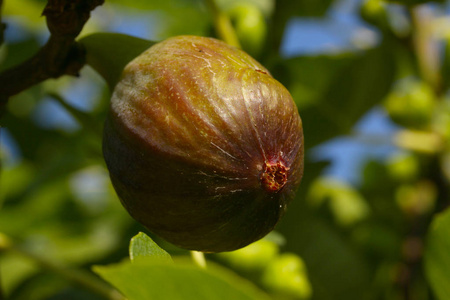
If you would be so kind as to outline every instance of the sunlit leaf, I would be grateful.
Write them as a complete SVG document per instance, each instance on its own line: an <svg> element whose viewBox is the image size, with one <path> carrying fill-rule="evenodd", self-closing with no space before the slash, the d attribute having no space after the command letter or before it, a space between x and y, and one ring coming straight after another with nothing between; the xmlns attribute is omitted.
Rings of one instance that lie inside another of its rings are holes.
<svg viewBox="0 0 450 300"><path fill-rule="evenodd" d="M207 300L252 299L256 300L263 299L268 299L268 297L249 283L226 270L217 267L209 262L207 270L188 264L178 262L175 264L160 263L153 261L140 260L134 263L128 261L115 265L94 267L94 271L121 291L126 296L128 300L159 299L183 300L188 299Z"/></svg>
<svg viewBox="0 0 450 300"><path fill-rule="evenodd" d="M139 259L146 258L151 258L160 261L166 261L171 262L172 260L169 254L161 248L148 236L144 233L140 232L135 236L131 240L129 249L129 253L131 261L135 261Z"/></svg>
<svg viewBox="0 0 450 300"><path fill-rule="evenodd" d="M279 253L279 247L273 242L265 239L261 239L243 248L234 251L228 252L217 253L216 256L222 261L233 267L234 269L241 270L245 272L260 272L266 267L268 263L276 257Z"/></svg>
<svg viewBox="0 0 450 300"><path fill-rule="evenodd" d="M343 226L347 226L354 225L355 223L364 219L369 215L370 209L364 198L359 194L357 190L344 182L326 178L320 178L311 186L308 199L313 206L320 206L327 202L327 205L332 213L337 223Z"/></svg>

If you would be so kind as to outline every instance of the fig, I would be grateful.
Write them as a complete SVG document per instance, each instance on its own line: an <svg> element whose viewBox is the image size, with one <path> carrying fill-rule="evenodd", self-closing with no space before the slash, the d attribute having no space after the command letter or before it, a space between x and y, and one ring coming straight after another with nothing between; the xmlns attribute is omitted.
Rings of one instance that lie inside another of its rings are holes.
<svg viewBox="0 0 450 300"><path fill-rule="evenodd" d="M433 117L436 105L435 93L430 85L426 83L413 78L408 78L401 81L395 86L393 90L386 99L384 104L387 112L392 120L401 126L418 129L423 129L428 127Z"/></svg>
<svg viewBox="0 0 450 300"><path fill-rule="evenodd" d="M228 14L236 30L236 33L245 51L255 56L259 56L263 48L265 39L266 38L267 28L266 21L263 14L256 4L250 3L237 3L231 7L227 14Z"/></svg>
<svg viewBox="0 0 450 300"><path fill-rule="evenodd" d="M155 44L128 64L113 92L109 113L105 123L103 143L103 152L112 183L123 205L129 214L153 233L181 248L206 252L231 251L245 246L261 238L271 231L284 213L287 205L293 198L303 173L303 133L302 124L297 108L285 87L271 76L268 70L244 52L216 39L196 36L177 36Z"/></svg>

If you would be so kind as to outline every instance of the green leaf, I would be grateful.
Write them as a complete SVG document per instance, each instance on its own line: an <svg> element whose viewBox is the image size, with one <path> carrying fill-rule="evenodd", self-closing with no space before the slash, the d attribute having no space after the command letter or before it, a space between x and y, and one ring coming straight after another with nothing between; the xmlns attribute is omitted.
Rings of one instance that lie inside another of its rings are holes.
<svg viewBox="0 0 450 300"><path fill-rule="evenodd" d="M424 259L425 259L425 270L428 281L432 288L438 299L443 300L450 299L450 286L448 282L450 275L450 209L448 209L435 217L431 225L428 233Z"/></svg>
<svg viewBox="0 0 450 300"><path fill-rule="evenodd" d="M86 62L99 73L107 82L112 91L119 79L125 66L133 59L154 44L155 42L138 38L123 34L113 33L95 33L79 39L79 41L85 48L87 52Z"/></svg>
<svg viewBox="0 0 450 300"><path fill-rule="evenodd" d="M154 258L155 260L172 262L171 256L165 251L161 248L148 236L144 233L140 232L132 238L130 244L129 249L129 253L131 261L135 261L142 258Z"/></svg>
<svg viewBox="0 0 450 300"><path fill-rule="evenodd" d="M284 253L267 263L267 268L264 270L262 280L265 286L270 290L276 294L278 294L292 297L296 299L311 299L312 291L310 283L308 279L306 267L302 259L298 256L292 253Z"/></svg>
<svg viewBox="0 0 450 300"><path fill-rule="evenodd" d="M151 260L141 260L138 262L132 263L128 261L123 262L119 264L106 266L95 266L94 271L107 281L112 284L121 291L128 300L157 299L186 300L184 299L209 300L227 300L232 299L236 300L245 299L268 299L267 295L260 291L248 282L224 269L209 263L207 270L199 268L194 265L180 262L176 264L169 264L158 262Z"/></svg>
<svg viewBox="0 0 450 300"><path fill-rule="evenodd" d="M300 256L304 261L307 267L308 273L308 277L311 283L314 299L335 299L360 300L367 291L370 285L370 269L363 257L344 236L340 235L335 226L329 224L323 217L319 216L305 206L300 209L296 209L291 205L287 214L294 214L298 221L283 220L282 224L283 226L282 230L288 242L284 251L293 252ZM303 200L296 198L292 204ZM289 227L293 229L288 231L283 228Z"/></svg>
<svg viewBox="0 0 450 300"><path fill-rule="evenodd" d="M216 256L222 261L223 261L229 265L234 269L239 270L250 273L251 272L257 272L259 273L266 268L267 264L271 261L276 258L279 253L279 248L277 244L264 238L249 245L243 248L234 251L217 253Z"/></svg>
<svg viewBox="0 0 450 300"><path fill-rule="evenodd" d="M321 207L326 200L335 220L340 226L351 226L367 218L370 212L370 208L365 200L359 192L350 185L342 181L334 179L322 177L317 179L316 182L311 185L308 199L312 206Z"/></svg>
<svg viewBox="0 0 450 300"><path fill-rule="evenodd" d="M32 56L39 48L39 41L32 36L31 36L26 39L17 42L11 43L6 43L2 48L2 54L0 58L0 70L2 71L8 69L21 63L26 59Z"/></svg>
<svg viewBox="0 0 450 300"><path fill-rule="evenodd" d="M307 196L308 188L322 172L327 163L313 163L305 160L305 173L296 197L290 204L284 217L277 227L286 239L286 244L282 250L286 252L292 252L300 256L304 261L308 271L308 278L311 282L314 299L335 299L360 300L367 291L370 285L370 270L363 256L353 245L348 235L341 235L338 227L326 215L322 215L312 209L305 200Z"/></svg>

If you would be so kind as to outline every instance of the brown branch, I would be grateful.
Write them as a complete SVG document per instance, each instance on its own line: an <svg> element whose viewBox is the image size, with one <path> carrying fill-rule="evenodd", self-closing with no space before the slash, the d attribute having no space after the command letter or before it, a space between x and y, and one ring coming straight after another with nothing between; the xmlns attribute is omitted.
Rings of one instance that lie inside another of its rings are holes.
<svg viewBox="0 0 450 300"><path fill-rule="evenodd" d="M32 86L50 78L57 78L63 75L72 75L77 76L79 71L83 66L85 62L85 54L81 46L76 43L75 39L81 31L84 25L90 17L90 12L96 7L104 2L104 0L49 0L42 14L46 19L51 36L45 45L32 57L19 65L7 70L0 74L0 113L8 100L8 98Z"/></svg>

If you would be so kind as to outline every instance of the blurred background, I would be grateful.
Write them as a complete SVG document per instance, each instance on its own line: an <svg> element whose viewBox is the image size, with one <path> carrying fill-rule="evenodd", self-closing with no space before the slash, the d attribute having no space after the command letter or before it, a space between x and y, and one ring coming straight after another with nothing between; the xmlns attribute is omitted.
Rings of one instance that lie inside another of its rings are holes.
<svg viewBox="0 0 450 300"><path fill-rule="evenodd" d="M448 44L450 33L449 3L445 1L319 0L312 1L264 0L219 0L218 5L230 18L243 48L269 69L291 92L303 120L306 150L305 175L296 197L276 231L265 240L277 245L280 252L294 255L303 265L302 278L307 284L278 290L260 278L254 283L278 299L436 299L423 269L423 256L428 229L434 215L447 207L450 201L450 101L448 93L450 72ZM101 153L102 125L108 106L110 93L104 81L89 67L83 67L79 78L66 77L46 81L11 98L6 113L1 117L0 146L1 171L0 184L0 231L29 251L58 264L89 270L92 265L113 263L127 256L129 239L144 229L127 215L112 189ZM95 32L117 32L155 41L182 34L216 36L212 15L202 0L174 0L156 1L108 0L93 12L80 37ZM1 286L10 299L101 299L49 271L28 257L11 251L0 252ZM4 70L32 56L45 42L49 36L42 13L46 0L5 0L2 9L2 21L7 24L4 43L0 49L0 70ZM233 261L233 256L207 255L207 259L215 260L253 281L252 276ZM162 248L175 255L185 253L147 232Z"/></svg>

